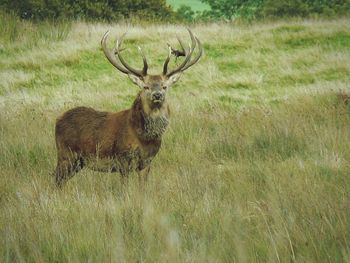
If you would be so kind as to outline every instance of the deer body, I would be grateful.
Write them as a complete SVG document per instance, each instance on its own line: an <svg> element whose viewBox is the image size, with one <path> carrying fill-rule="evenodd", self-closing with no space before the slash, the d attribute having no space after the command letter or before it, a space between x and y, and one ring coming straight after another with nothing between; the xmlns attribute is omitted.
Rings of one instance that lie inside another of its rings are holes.
<svg viewBox="0 0 350 263"><path fill-rule="evenodd" d="M130 172L135 171L139 172L148 168L153 158L158 152L160 148L162 136L168 124L169 116L169 109L167 104L158 109L146 114L142 106L139 94L131 109L115 113L94 111L94 109L82 107L75 108L66 112L57 120L56 129L56 145L58 152L59 160L61 172L76 172L86 165L95 170L107 172L119 172L123 176L127 176Z"/></svg>
<svg viewBox="0 0 350 263"><path fill-rule="evenodd" d="M161 146L162 137L169 123L169 108L166 95L168 88L179 79L184 67L188 68L199 60L201 52L193 62L187 57L185 63L172 72L167 73L167 67L170 57L170 53L164 64L163 75L147 75L148 64L144 56L144 67L142 71L138 71L129 66L120 55L120 46L118 42L113 52L108 51L105 45L105 41L108 34L107 32L102 40L103 50L109 61L118 69L129 76L131 80L141 88L131 108L120 112L102 112L86 107L79 107L69 110L57 119L55 133L57 153L58 154L56 172L56 183L60 188L64 182L85 166L95 170L107 172L119 172L124 178L134 171L139 173L140 180L146 180L150 169L151 162L158 152ZM194 42L194 37L190 31L192 42ZM112 54L118 55L118 62ZM194 47L188 51L190 55L193 51ZM200 43L197 38L200 47Z"/></svg>

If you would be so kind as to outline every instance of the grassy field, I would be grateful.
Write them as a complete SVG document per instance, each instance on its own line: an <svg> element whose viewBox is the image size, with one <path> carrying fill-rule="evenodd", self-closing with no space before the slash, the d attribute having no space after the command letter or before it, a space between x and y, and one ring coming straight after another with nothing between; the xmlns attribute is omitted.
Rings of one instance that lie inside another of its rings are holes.
<svg viewBox="0 0 350 263"><path fill-rule="evenodd" d="M210 9L210 6L204 3L203 3L199 0L167 0L167 3L171 5L175 10L179 8L181 5L185 5L190 6L193 11L202 11Z"/></svg>
<svg viewBox="0 0 350 263"><path fill-rule="evenodd" d="M68 109L79 105L90 106L101 110L116 111L129 107L139 89L108 63L101 50L99 43L104 31L112 29L111 35L119 35L127 30L128 61L135 66L142 64L135 47L140 44L150 60L151 73L160 73L167 52L166 42L176 43L175 33L187 41L188 37L184 27L169 25L164 26L132 27L117 25L79 23L51 25L35 25L4 17L0 30L0 261L5 262L350 262L350 20L279 22L241 26L229 24L196 25L192 29L204 44L205 54L200 62L184 74L170 92L172 110L171 125L164 138L162 149L153 162L149 181L144 191L140 191L136 177L132 175L127 186L122 187L118 174L106 174L84 170L71 179L62 191L55 189L51 175L55 165L54 125L56 117Z"/></svg>

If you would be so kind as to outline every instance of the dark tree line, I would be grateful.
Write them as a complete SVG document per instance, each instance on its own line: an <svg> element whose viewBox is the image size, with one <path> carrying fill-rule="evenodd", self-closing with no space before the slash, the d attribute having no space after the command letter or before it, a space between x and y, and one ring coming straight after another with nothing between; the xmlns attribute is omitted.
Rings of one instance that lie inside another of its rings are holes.
<svg viewBox="0 0 350 263"><path fill-rule="evenodd" d="M173 16L173 11L170 6L167 5L165 0L0 0L0 5L2 9L9 10L13 12L20 17L24 19L40 20L45 19L59 19L63 18L72 19L107 20L114 20L124 18L137 17L148 20L164 20Z"/></svg>
<svg viewBox="0 0 350 263"><path fill-rule="evenodd" d="M182 6L175 12L166 2L166 0L0 0L0 5L1 9L10 11L23 19L39 20L48 19L54 20L63 18L72 19L101 20L108 20L106 21L134 18L155 21L188 22L208 20L230 20L237 17L245 19L256 19L270 17L291 17L296 16L300 17L317 16L342 16L350 14L350 0L199 0L210 5L210 9L202 12L194 12L190 6Z"/></svg>

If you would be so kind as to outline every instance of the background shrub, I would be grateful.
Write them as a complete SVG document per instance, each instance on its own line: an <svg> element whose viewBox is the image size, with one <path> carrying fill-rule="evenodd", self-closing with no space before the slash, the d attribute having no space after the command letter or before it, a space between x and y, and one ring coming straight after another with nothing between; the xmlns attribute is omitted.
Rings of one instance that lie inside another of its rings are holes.
<svg viewBox="0 0 350 263"><path fill-rule="evenodd" d="M205 12L206 16L213 18L230 19L228 20L238 17L247 19L269 17L305 17L317 15L328 16L345 15L349 15L350 11L350 0L201 0L202 2L210 5L211 10Z"/></svg>

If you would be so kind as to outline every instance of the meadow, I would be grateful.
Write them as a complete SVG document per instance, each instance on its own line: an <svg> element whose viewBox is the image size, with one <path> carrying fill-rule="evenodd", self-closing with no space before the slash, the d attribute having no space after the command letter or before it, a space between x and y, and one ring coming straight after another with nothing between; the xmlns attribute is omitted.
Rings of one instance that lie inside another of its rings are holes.
<svg viewBox="0 0 350 263"><path fill-rule="evenodd" d="M65 111L76 106L87 106L106 111L119 111L130 106L138 91L136 86L108 63L101 50L100 41L105 31L111 28L111 37L127 32L125 43L128 61L136 67L143 63L135 48L140 44L149 60L151 74L160 73L167 54L166 42L176 44L176 33L188 43L188 36L185 26L177 25L130 26L126 25L76 22L52 25L23 22L3 15L0 36L0 261L5 262L350 262L350 19L274 21L249 24L200 24L190 27L204 45L205 53L200 62L184 73L181 79L168 93L172 111L170 128L164 136L162 148L153 162L147 187L141 192L136 174L130 176L128 185L122 185L118 174L108 174L84 170L71 179L61 191L55 188L52 175L56 162L54 135L55 119Z"/></svg>

